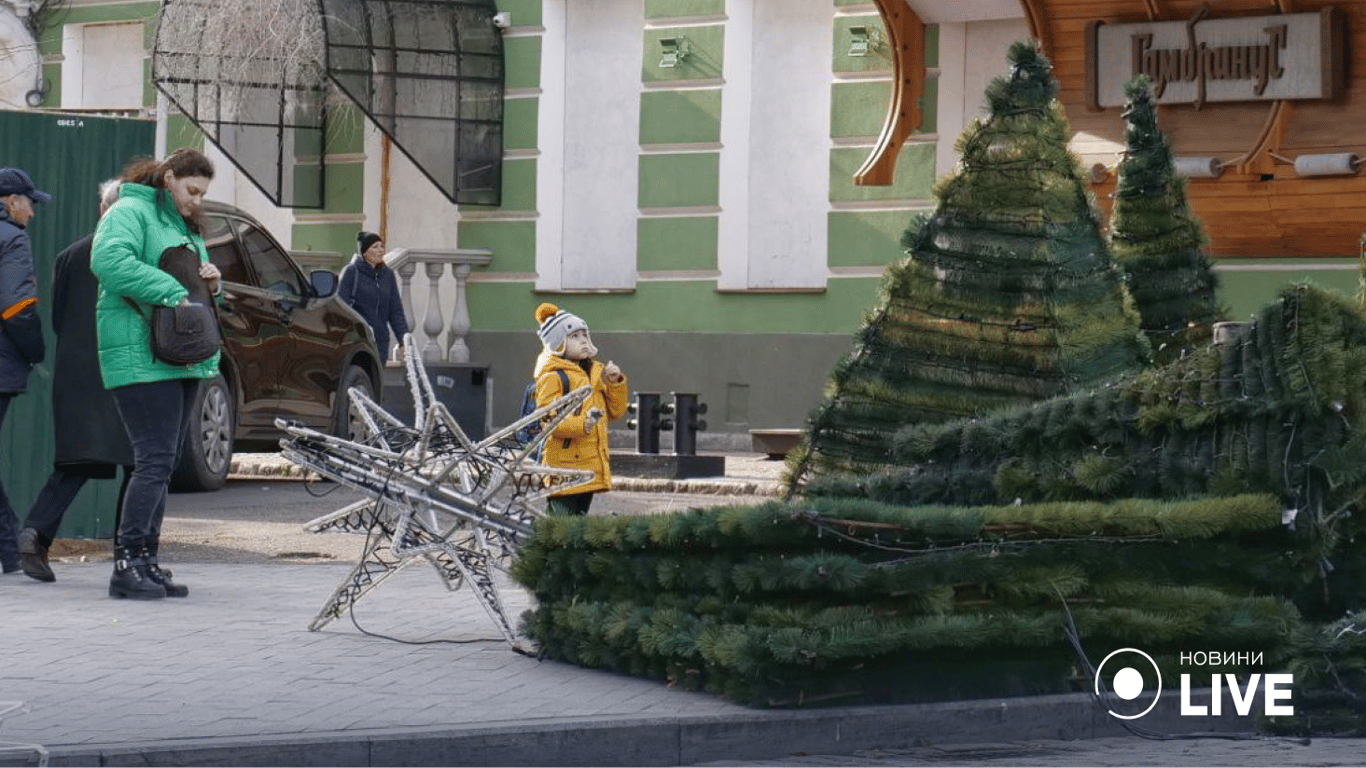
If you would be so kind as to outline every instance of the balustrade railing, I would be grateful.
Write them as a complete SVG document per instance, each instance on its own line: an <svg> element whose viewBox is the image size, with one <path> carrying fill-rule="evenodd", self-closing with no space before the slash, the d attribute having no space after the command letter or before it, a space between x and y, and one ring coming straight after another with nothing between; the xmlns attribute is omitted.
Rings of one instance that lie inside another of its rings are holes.
<svg viewBox="0 0 1366 768"><path fill-rule="evenodd" d="M470 363L470 352L466 340L471 327L466 295L468 277L474 267L489 265L493 254L488 250L466 249L447 250L399 248L389 251L385 257L386 264L395 270L400 282L400 291L406 318L414 338L421 348L423 363ZM420 326L415 322L418 306L414 299L413 277L417 274L420 264L427 279L426 299L422 306L423 320ZM391 352L390 365L401 365L401 348L396 343ZM452 305L448 316L443 310L442 295L451 296Z"/></svg>

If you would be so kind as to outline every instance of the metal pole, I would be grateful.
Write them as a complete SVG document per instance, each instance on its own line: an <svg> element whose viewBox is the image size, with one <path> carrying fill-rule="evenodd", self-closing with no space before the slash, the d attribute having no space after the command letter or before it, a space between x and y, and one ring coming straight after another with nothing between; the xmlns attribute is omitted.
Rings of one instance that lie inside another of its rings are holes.
<svg viewBox="0 0 1366 768"><path fill-rule="evenodd" d="M659 454L659 405L660 397L659 393L636 392L636 406L635 424L636 430L637 452L641 454Z"/></svg>

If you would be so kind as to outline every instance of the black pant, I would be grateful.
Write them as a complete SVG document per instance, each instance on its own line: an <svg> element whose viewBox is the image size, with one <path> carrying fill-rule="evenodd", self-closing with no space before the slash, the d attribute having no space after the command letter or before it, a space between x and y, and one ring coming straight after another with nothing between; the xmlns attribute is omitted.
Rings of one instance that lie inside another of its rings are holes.
<svg viewBox="0 0 1366 768"><path fill-rule="evenodd" d="M164 514L169 481L186 434L198 383L198 379L174 379L166 381L122 386L110 390L133 447L135 466L123 501L118 544L131 549L155 546L159 540L160 528Z"/></svg>
<svg viewBox="0 0 1366 768"><path fill-rule="evenodd" d="M24 523L24 527L34 529L38 535L38 543L44 547L50 547L67 510L89 478L85 473L69 472L58 466L53 472L39 494ZM123 478L115 507L115 524L116 538L121 514L121 509L132 475L132 467L123 467Z"/></svg>
<svg viewBox="0 0 1366 768"><path fill-rule="evenodd" d="M4 490L2 482L0 482L0 567L6 572L19 570L19 557L17 540L18 532L18 518ZM0 393L0 426L3 425L4 418L15 393Z"/></svg>
<svg viewBox="0 0 1366 768"><path fill-rule="evenodd" d="M579 494L569 494L561 496L550 497L547 501L547 514L576 515L587 515L590 506L595 492L587 492Z"/></svg>

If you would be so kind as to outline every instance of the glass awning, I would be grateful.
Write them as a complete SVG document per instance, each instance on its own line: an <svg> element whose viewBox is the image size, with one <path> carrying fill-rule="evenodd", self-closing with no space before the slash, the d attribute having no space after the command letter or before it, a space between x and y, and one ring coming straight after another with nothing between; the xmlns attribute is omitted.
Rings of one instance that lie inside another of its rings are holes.
<svg viewBox="0 0 1366 768"><path fill-rule="evenodd" d="M278 206L323 208L328 147L338 131L338 105L351 101L455 204L498 205L501 199L502 128L504 73L502 38L493 21L495 0L256 0L249 2L198 0L164 0L153 56L153 83Z"/></svg>

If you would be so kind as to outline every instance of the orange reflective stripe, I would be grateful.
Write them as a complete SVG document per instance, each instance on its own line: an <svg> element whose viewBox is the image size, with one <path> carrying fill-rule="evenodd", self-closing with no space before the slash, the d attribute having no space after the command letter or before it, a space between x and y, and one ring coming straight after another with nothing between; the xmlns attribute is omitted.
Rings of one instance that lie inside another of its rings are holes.
<svg viewBox="0 0 1366 768"><path fill-rule="evenodd" d="M7 308L2 312L0 312L0 318L6 320L10 319L28 307L37 303L37 297L32 297L16 303Z"/></svg>

